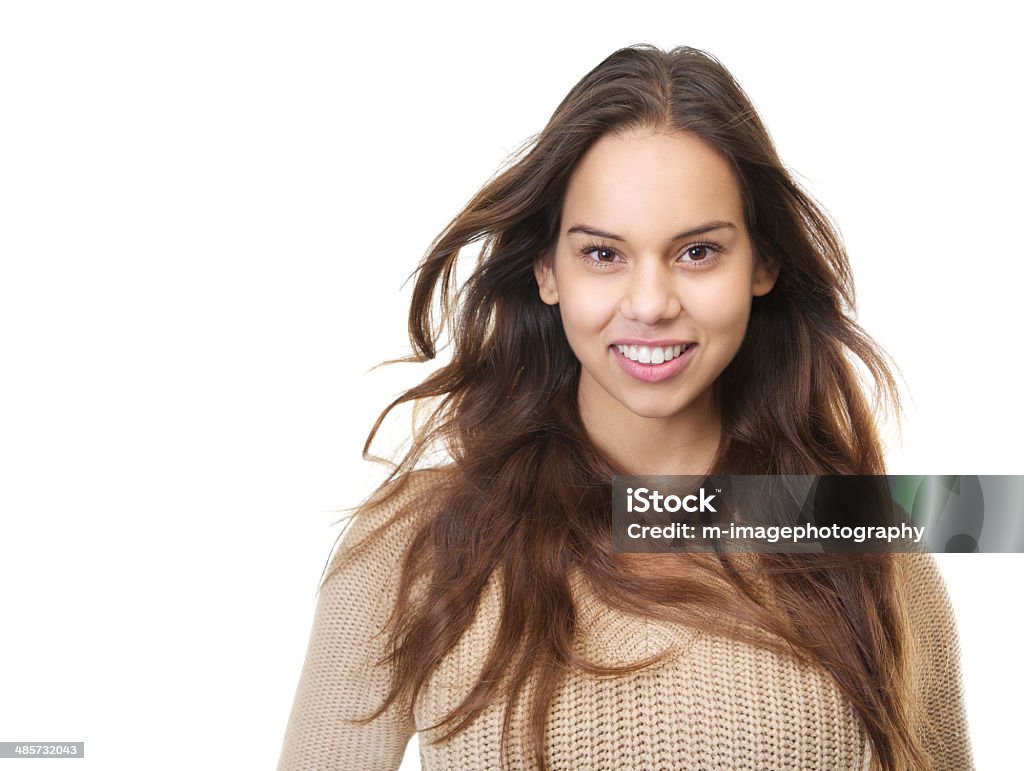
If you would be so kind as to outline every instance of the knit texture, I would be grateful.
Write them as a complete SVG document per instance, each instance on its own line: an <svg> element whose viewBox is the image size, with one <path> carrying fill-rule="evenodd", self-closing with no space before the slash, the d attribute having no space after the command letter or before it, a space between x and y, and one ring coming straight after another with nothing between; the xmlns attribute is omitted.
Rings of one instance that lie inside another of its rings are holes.
<svg viewBox="0 0 1024 771"><path fill-rule="evenodd" d="M578 581L573 584L580 617L578 649L598 664L636 663L670 648L672 654L663 662L630 675L600 678L573 672L566 677L550 708L546 737L547 757L553 771L644 769L700 770L717 769L866 769L870 758L869 744L855 711L828 675L803 663L742 642L701 632L680 624L631 616L610 608ZM412 733L435 723L466 696L479 675L499 621L500 584L489 582L473 623L433 676L408 715L394 707L368 726L348 724L346 718L369 714L381 705L391 674L386 666L373 666L384 650L384 635L379 634L396 599L399 568L414 522L393 526L366 551L331 575L320 590L307 651L279 759L278 771L397 770ZM962 695L957 630L945 585L931 554L903 555L908 560L913 631L921 646L914 673L931 725L919 731L937 771L973 769ZM445 744L430 744L442 731L420 731L420 754L423 771L486 771L500 769L499 746L504 702L496 702L464 731ZM347 529L329 567L395 513L393 506L359 514ZM525 727L511 735L509 768L518 771L534 768L521 749ZM515 726L526 726L526 705L515 710Z"/></svg>

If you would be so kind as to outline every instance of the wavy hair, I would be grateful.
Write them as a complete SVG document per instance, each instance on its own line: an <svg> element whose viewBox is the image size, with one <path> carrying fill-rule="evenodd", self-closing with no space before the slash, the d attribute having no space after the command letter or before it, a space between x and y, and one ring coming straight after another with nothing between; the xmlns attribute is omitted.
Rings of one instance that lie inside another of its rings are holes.
<svg viewBox="0 0 1024 771"><path fill-rule="evenodd" d="M405 506L422 516L401 567L397 604L389 620L388 655L396 676L373 720L397 702L411 706L437 667L470 625L485 585L496 570L501 577L501 624L477 683L458 706L437 723L444 742L468 727L495 699L508 695L500 745L504 756L515 700L531 690L532 701L526 750L543 770L545 719L562 674L569 668L607 676L635 671L653 661L614 668L596 665L573 650L578 618L568 576L577 569L606 602L624 612L677 620L805 659L830 674L855 709L871 742L874 770L931 767L913 728L917 719L910 678L912 646L898 563L893 554L760 555L753 566L738 554L682 555L692 573L652 575L634 571L611 545L611 476L621 472L592 442L582 427L576 398L581 366L566 341L558 308L541 302L533 267L556 244L567 181L583 155L602 135L639 129L690 133L722 152L736 173L755 254L780 264L774 290L753 300L747 334L737 354L713 386L724 429L711 474L882 474L886 470L872 408L900 409L898 390L884 354L853 319L854 291L847 253L826 214L787 172L748 97L720 62L701 50L634 45L614 52L573 87L544 127L480 190L436 238L416 271L408 328L415 362L434 359L443 340L451 341L451 361L394 400L379 416L363 447L366 459L382 421L398 405L411 404L424 415L407 451L368 506L382 505L399 494L433 449L442 448L451 460L428 491ZM458 256L470 244L481 244L476 268L460 287L454 274ZM878 403L871 405L853 361L863 365ZM771 587L770 601L757 586L751 570Z"/></svg>

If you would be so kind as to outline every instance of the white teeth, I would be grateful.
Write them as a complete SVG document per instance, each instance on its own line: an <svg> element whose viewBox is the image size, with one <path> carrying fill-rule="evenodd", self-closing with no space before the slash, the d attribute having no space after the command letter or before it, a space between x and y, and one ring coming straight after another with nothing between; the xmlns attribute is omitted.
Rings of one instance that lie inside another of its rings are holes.
<svg viewBox="0 0 1024 771"><path fill-rule="evenodd" d="M616 346L623 355L631 360L639 363L656 365L680 356L684 347L681 343L673 346L659 346L655 347L620 344Z"/></svg>

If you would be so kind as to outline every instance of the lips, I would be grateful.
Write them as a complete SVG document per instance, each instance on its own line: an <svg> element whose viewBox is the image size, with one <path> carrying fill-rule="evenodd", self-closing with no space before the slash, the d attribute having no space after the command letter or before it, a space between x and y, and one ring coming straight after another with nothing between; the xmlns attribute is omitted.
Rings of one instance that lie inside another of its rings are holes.
<svg viewBox="0 0 1024 771"><path fill-rule="evenodd" d="M678 375L694 356L695 351L698 347L696 343L680 342L667 345L636 345L624 342L610 346L611 352L625 372L635 379L646 382L660 382ZM664 359L669 350L673 354L670 358ZM662 361L656 361L660 357Z"/></svg>

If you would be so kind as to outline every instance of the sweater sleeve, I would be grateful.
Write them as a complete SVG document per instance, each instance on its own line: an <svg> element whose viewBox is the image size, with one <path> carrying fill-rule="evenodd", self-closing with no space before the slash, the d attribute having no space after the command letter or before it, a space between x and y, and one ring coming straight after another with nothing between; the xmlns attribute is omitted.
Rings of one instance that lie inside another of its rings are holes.
<svg viewBox="0 0 1024 771"><path fill-rule="evenodd" d="M399 567L409 535L404 521L386 530L365 549L334 570L356 545L394 514L395 506L391 504L358 513L346 529L319 592L305 658L279 758L278 771L385 771L399 768L408 741L415 730L413 715L399 711L397 704L367 726L350 723L346 719L367 716L381 705L393 678L390 666L375 664L384 653L386 637L381 632L397 596Z"/></svg>
<svg viewBox="0 0 1024 771"><path fill-rule="evenodd" d="M914 678L925 719L919 723L919 736L933 763L934 771L969 771L974 769L970 739L965 709L961 670L959 641L954 613L944 580L932 553L906 554L907 593L912 630L918 645L918 654L914 668Z"/></svg>

